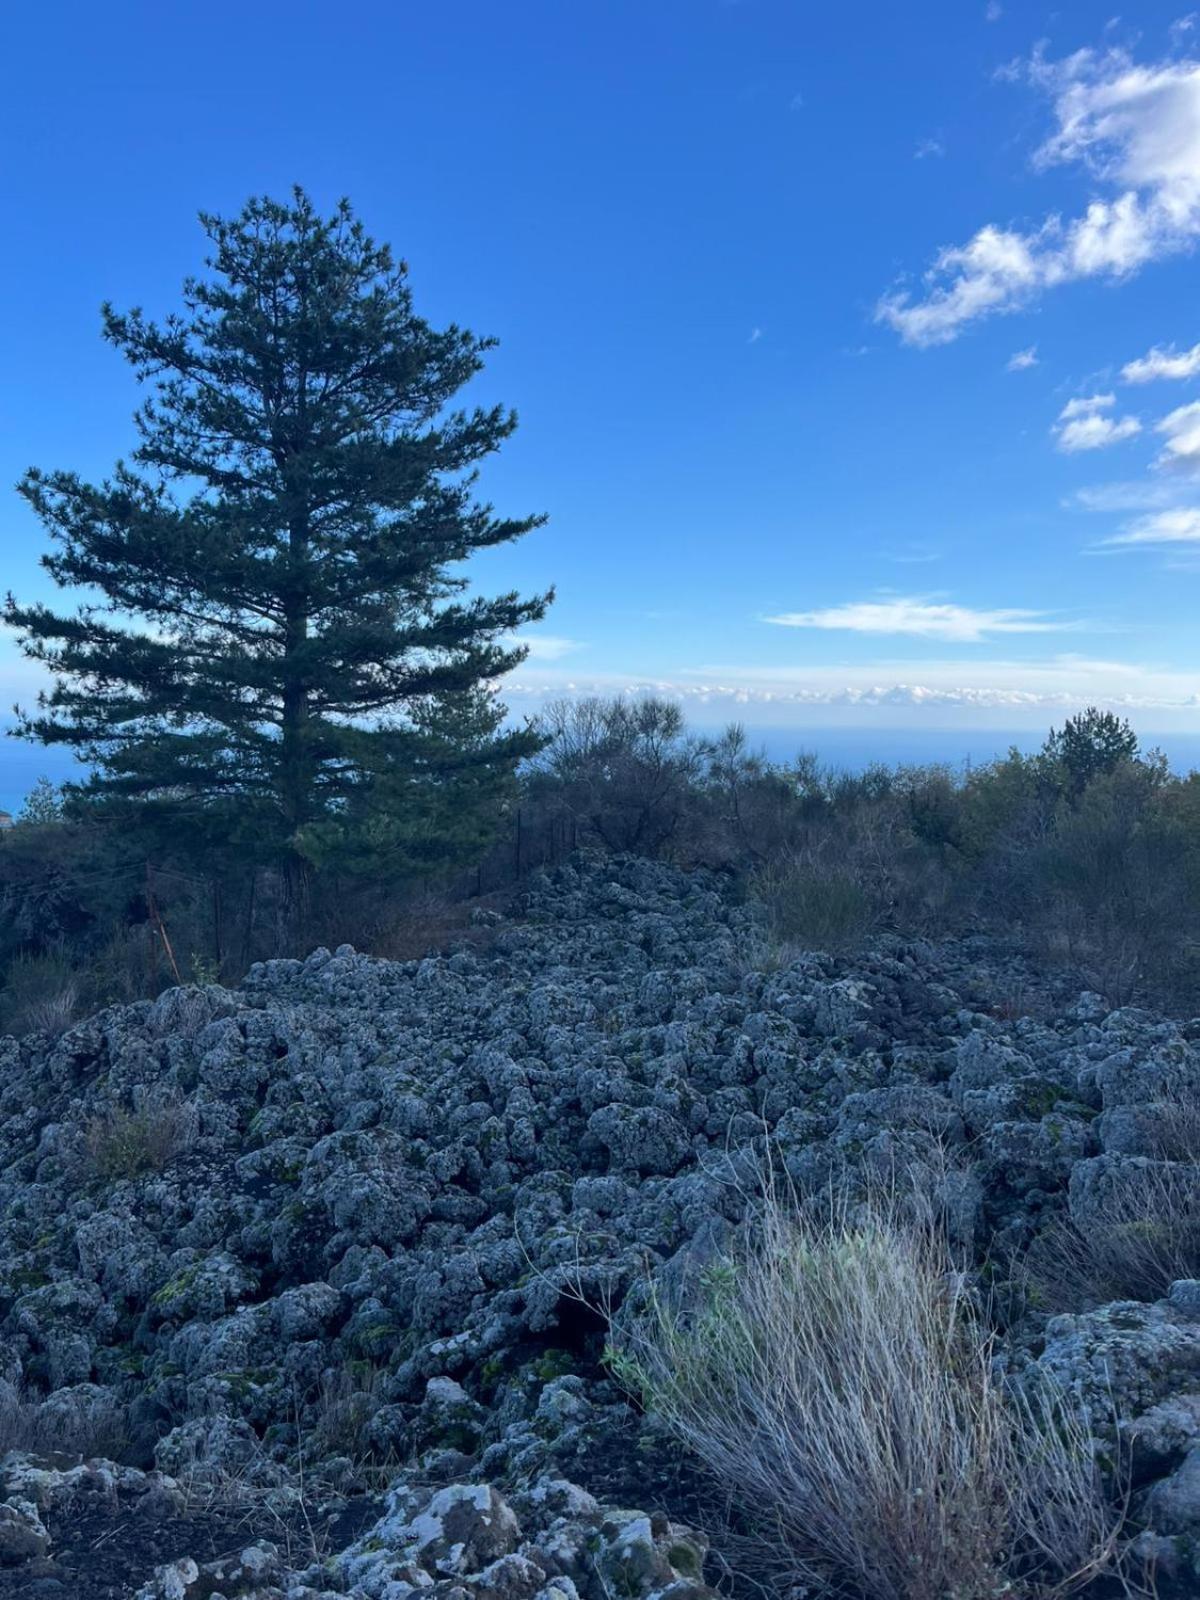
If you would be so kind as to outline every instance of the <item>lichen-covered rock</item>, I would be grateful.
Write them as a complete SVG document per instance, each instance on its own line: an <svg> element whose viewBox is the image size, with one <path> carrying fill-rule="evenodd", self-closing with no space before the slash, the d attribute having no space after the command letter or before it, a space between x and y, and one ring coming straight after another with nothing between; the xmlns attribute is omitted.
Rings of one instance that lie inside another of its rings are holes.
<svg viewBox="0 0 1200 1600"><path fill-rule="evenodd" d="M0 1503L0 1566L19 1566L45 1554L50 1549L50 1537L38 1514L36 1506L29 1501L10 1498Z"/></svg>
<svg viewBox="0 0 1200 1600"><path fill-rule="evenodd" d="M933 943L885 937L853 955L795 951L761 969L761 926L714 873L586 854L530 882L486 943L399 963L340 949L256 965L239 988L192 987L91 1017L58 1039L0 1040L0 1396L39 1450L66 1443L76 1462L125 1446L131 1467L71 1466L73 1491L124 1516L174 1505L178 1479L236 1485L278 1508L298 1483L364 1504L390 1473L401 1479L369 1531L348 1528L329 1569L261 1579L296 1600L346 1593L583 1600L619 1592L690 1596L704 1592L667 1520L612 1508L686 1505L687 1461L630 1402L602 1361L610 1319L651 1271L675 1294L739 1241L767 1150L799 1192L854 1198L879 1183L946 1226L958 1259L1012 1288L1032 1239L1064 1215L1086 1236L1130 1174L1164 1174L1178 1194L1196 1177L1200 1047L1195 1027L1074 991L982 938ZM1114 1397L1148 1514L1183 1521L1200 1365L1200 1309L1184 1283L1151 1304L1124 1302L1049 1321L1031 1307L1010 1340L1013 1371L1035 1360L1099 1411ZM0 1465L0 1494L58 1518L62 1461ZM99 1131L144 1125L157 1111L175 1127L151 1159L87 1163ZM201 1590L236 1581L192 1549ZM1012 995L1029 995L1037 1016L1015 1015Z"/></svg>

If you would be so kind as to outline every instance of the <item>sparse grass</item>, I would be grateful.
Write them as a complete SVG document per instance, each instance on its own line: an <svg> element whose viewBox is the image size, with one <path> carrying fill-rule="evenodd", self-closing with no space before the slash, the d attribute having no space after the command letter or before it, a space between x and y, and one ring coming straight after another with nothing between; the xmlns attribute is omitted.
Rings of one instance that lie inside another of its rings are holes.
<svg viewBox="0 0 1200 1600"><path fill-rule="evenodd" d="M57 1036L66 1031L79 1015L82 999L80 986L65 955L54 952L45 955L20 957L11 964L6 975L2 999L2 1030L19 1035L36 1032Z"/></svg>
<svg viewBox="0 0 1200 1600"><path fill-rule="evenodd" d="M1048 1388L1023 1399L1008 1394L992 1370L993 1345L934 1231L900 1224L884 1203L814 1222L768 1192L749 1248L709 1267L686 1300L672 1304L649 1285L649 1309L631 1329L614 1333L616 1371L704 1462L753 1527L760 1567L788 1584L829 1584L879 1600L987 1600L1002 1592L1042 1597L1061 1594L1111 1563L1121 1516L1106 1505L1097 1479L1090 1428L1063 1396Z"/></svg>
<svg viewBox="0 0 1200 1600"><path fill-rule="evenodd" d="M798 860L762 869L756 876L755 895L765 907L770 937L778 945L828 949L842 948L863 938L871 927L872 915L869 899L859 882L847 869L818 862Z"/></svg>
<svg viewBox="0 0 1200 1600"><path fill-rule="evenodd" d="M177 1094L164 1091L134 1109L116 1108L89 1120L82 1133L86 1167L92 1176L109 1180L131 1178L162 1170L185 1146L195 1127L195 1109Z"/></svg>
<svg viewBox="0 0 1200 1600"><path fill-rule="evenodd" d="M1085 1225L1066 1217L1055 1218L1034 1240L1023 1258L1021 1278L1030 1306L1047 1311L1074 1311L1121 1299L1151 1301L1161 1298L1175 1279L1200 1276L1200 1167L1190 1161L1131 1161L1113 1180L1100 1202L1090 1205Z"/></svg>
<svg viewBox="0 0 1200 1600"><path fill-rule="evenodd" d="M72 1463L95 1456L121 1461L130 1448L127 1421L123 1408L105 1391L84 1386L74 1391L61 1391L50 1398L39 1398L13 1385L0 1382L0 1457L13 1450Z"/></svg>
<svg viewBox="0 0 1200 1600"><path fill-rule="evenodd" d="M387 1370L365 1363L353 1363L324 1373L315 1393L303 1407L298 1407L301 1459L317 1463L337 1456L349 1461L354 1473L373 1487L385 1486L400 1465L394 1457L380 1452L370 1435L370 1424L382 1402L381 1388Z"/></svg>

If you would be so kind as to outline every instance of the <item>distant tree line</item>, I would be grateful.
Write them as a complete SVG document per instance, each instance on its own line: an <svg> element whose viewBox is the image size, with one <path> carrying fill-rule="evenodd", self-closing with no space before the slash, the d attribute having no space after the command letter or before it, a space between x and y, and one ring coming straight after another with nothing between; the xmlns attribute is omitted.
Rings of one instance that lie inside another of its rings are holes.
<svg viewBox="0 0 1200 1600"><path fill-rule="evenodd" d="M1110 712L1087 710L1051 733L1040 750L971 767L871 765L856 774L825 768L810 754L776 764L755 752L737 726L712 739L689 732L677 705L658 700L576 700L549 706L532 730L537 746L491 821L490 840L467 862L455 854L419 873L328 867L314 877L308 939L410 958L458 938L486 936L471 921L478 908L502 907L530 873L583 849L646 855L724 873L731 892L761 904L762 943L746 959L770 962L797 948L847 949L884 932L931 938L981 931L1068 969L1119 1003L1140 996L1189 1012L1195 1010L1200 969L1200 775L1173 776L1161 754L1141 751L1134 730ZM163 842L148 856L145 839L114 822L105 805L40 786L0 848L0 1026L67 1017L108 1001L132 999L179 980L235 979L253 959L300 951L282 914L288 889L277 869L246 869L238 851L210 844L203 858Z"/></svg>

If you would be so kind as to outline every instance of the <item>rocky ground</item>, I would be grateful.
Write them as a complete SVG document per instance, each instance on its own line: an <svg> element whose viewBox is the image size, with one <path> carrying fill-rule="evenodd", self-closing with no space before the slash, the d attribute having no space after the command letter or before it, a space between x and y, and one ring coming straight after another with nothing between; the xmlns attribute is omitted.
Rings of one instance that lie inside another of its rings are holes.
<svg viewBox="0 0 1200 1600"><path fill-rule="evenodd" d="M717 879L638 861L582 859L542 880L475 946L417 962L385 963L344 949L255 967L240 990L188 989L100 1014L61 1037L0 1041L0 1596L401 1600L417 1592L434 1600L701 1600L728 1579L702 1533L711 1499L702 1476L614 1384L603 1363L606 1317L649 1269L683 1274L739 1226L751 1153L767 1140L799 1186L920 1168L965 1260L984 1271L1016 1365L1037 1361L1082 1396L1111 1399L1134 1466L1132 1532L1156 1561L1163 1594L1200 1591L1200 1284L1187 1269L1192 1198L1200 1192L1189 1110L1200 1103L1200 1025L1107 1005L979 941L939 947L890 940L855 958L770 953L751 911L732 902ZM1130 1177L1157 1185L1183 1217L1166 1263L1138 1258L1136 1294L1064 1306L1019 1264L1055 1229L1095 1238L1112 1225L1111 1195Z"/></svg>

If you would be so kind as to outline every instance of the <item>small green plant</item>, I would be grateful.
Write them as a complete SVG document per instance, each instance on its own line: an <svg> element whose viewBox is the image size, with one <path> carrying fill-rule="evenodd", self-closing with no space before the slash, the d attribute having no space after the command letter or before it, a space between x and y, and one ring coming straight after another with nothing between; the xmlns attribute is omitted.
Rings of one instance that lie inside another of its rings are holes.
<svg viewBox="0 0 1200 1600"><path fill-rule="evenodd" d="M84 1128L84 1147L87 1167L94 1177L109 1180L126 1179L160 1171L183 1149L195 1126L194 1110L176 1094L163 1094L134 1109L116 1108L91 1119Z"/></svg>
<svg viewBox="0 0 1200 1600"><path fill-rule="evenodd" d="M192 982L199 986L217 985L220 980L220 967L216 960L201 953L194 952L190 957L189 963Z"/></svg>

